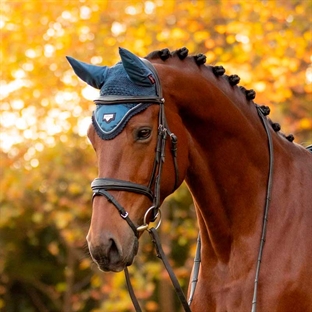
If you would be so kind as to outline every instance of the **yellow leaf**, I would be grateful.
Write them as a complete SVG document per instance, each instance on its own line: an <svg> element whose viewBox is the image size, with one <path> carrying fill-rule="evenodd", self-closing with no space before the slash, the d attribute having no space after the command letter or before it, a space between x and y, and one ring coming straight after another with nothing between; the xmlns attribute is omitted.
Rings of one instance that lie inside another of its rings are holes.
<svg viewBox="0 0 312 312"><path fill-rule="evenodd" d="M311 129L312 127L312 120L309 118L302 118L300 121L300 128L304 130L307 129Z"/></svg>
<svg viewBox="0 0 312 312"><path fill-rule="evenodd" d="M47 246L49 247L47 247L50 253L55 256L59 254L59 248L57 243L56 242L52 242Z"/></svg>
<svg viewBox="0 0 312 312"><path fill-rule="evenodd" d="M91 264L91 260L86 258L87 259L84 259L80 262L79 267L82 271L83 270L90 268Z"/></svg>

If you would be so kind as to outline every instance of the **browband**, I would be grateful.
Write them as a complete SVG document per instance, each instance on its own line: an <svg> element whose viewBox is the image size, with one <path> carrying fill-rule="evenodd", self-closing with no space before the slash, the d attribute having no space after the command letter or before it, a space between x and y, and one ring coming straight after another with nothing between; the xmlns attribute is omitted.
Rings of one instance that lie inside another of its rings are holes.
<svg viewBox="0 0 312 312"><path fill-rule="evenodd" d="M104 95L106 96L101 96L97 99L93 100L96 105L107 105L122 104L127 103L127 104L148 103L154 103L161 104L164 102L163 98L158 97L154 96L143 96L145 97L139 96L122 96L108 95Z"/></svg>

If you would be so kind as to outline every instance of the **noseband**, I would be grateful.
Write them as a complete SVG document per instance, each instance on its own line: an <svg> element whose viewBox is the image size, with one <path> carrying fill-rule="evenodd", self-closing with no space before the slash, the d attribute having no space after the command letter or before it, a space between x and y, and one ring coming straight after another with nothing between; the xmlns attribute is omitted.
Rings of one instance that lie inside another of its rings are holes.
<svg viewBox="0 0 312 312"><path fill-rule="evenodd" d="M136 103L146 103L159 105L158 126L158 134L153 167L148 185L147 186L128 181L113 179L115 178L97 178L90 184L93 191L92 201L97 196L102 196L106 197L108 201L114 205L122 217L129 225L137 238L140 232L148 229L148 214L151 213L150 222L155 221L160 214L160 187L162 170L165 159L165 153L166 139L169 137L171 141L171 149L175 171L175 181L174 190L177 189L179 177L177 161L177 137L169 129L166 121L164 105L165 101L162 95L162 89L158 75L153 65L145 59L141 59L149 68L153 73L156 84L156 97L144 96L101 96L94 101L97 105L110 105ZM110 190L132 192L146 196L151 200L152 206L146 210L142 226L136 226L130 218L128 213L109 192ZM161 220L160 218L159 225Z"/></svg>

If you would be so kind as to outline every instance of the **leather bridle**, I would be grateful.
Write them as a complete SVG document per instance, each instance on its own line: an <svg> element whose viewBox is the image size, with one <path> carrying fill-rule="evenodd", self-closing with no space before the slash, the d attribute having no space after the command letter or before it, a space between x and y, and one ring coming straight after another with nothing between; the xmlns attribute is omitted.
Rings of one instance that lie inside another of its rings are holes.
<svg viewBox="0 0 312 312"><path fill-rule="evenodd" d="M148 221L153 222L159 216L160 196L160 187L162 170L165 159L165 155L166 139L169 137L171 141L171 149L175 172L175 184L173 190L177 189L179 176L177 161L177 138L175 134L170 131L166 122L164 105L165 101L162 95L162 90L159 78L155 69L151 63L145 59L141 59L149 68L153 73L156 86L156 96L101 96L94 101L97 105L110 105L136 103L146 103L159 105L158 132L157 142L153 167L151 174L150 180L147 186L128 181L119 180L112 178L97 178L90 184L93 191L93 199L97 196L103 196L116 207L121 216L129 225L133 231L137 238L140 232L148 229ZM110 190L133 192L147 196L152 201L152 206L146 210L142 226L136 226L130 218L128 213L109 192Z"/></svg>

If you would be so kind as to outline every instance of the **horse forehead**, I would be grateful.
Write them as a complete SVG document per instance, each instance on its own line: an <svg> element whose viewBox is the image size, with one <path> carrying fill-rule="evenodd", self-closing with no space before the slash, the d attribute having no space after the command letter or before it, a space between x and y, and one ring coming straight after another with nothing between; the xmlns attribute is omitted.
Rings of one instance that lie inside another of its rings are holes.
<svg viewBox="0 0 312 312"><path fill-rule="evenodd" d="M149 122L154 121L158 118L155 117L158 117L159 106L157 105L152 105L148 107L148 108L134 116L129 120L129 124L130 126L134 126L139 123L142 122Z"/></svg>
<svg viewBox="0 0 312 312"><path fill-rule="evenodd" d="M93 146L96 151L97 158L99 162L99 166L112 166L115 162L119 163L120 159L120 154L128 152L130 146L127 137L126 131L124 131L119 135L111 140L102 140L99 136L95 134L93 143Z"/></svg>
<svg viewBox="0 0 312 312"><path fill-rule="evenodd" d="M107 151L115 146L115 147L118 146L118 139L115 138L114 140L102 140L97 134L93 124L90 124L90 125L87 132L87 136L90 142L96 151L98 158L105 150Z"/></svg>

